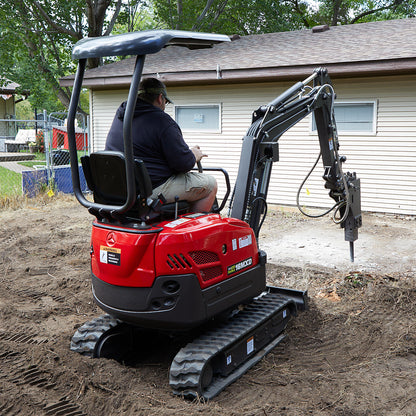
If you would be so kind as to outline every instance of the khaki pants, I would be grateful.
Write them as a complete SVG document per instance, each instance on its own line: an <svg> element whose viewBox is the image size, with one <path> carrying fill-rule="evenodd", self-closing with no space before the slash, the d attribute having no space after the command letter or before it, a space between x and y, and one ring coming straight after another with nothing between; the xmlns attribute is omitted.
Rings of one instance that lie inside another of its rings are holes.
<svg viewBox="0 0 416 416"><path fill-rule="evenodd" d="M175 197L179 197L179 200L196 201L204 198L212 192L216 185L216 181L214 177L203 173L192 172L188 172L171 176L166 182L154 189L151 198L156 199L161 193L169 204L170 203L175 201Z"/></svg>

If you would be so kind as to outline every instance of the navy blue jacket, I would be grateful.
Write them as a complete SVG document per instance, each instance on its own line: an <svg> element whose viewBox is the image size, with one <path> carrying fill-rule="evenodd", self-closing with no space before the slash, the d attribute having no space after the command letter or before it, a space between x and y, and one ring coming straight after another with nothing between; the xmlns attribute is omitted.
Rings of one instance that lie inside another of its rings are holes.
<svg viewBox="0 0 416 416"><path fill-rule="evenodd" d="M133 150L135 157L139 158L143 160L149 173L154 188L160 185L173 175L179 173L187 172L192 169L195 164L195 156L184 140L180 129L178 125L169 115L159 108L140 99L137 99L132 126L132 132ZM119 151L123 151L124 147L123 142L123 123L126 107L126 102L123 102L118 109L107 137L105 150Z"/></svg>

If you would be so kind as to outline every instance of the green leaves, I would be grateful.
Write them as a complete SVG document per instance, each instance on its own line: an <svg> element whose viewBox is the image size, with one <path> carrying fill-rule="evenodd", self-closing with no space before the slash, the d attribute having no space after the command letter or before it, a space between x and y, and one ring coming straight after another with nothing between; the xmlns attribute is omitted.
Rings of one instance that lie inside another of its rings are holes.
<svg viewBox="0 0 416 416"><path fill-rule="evenodd" d="M416 0L210 0L15 0L11 2L0 1L0 78L7 78L20 84L22 89L31 91L29 100L36 108L56 111L68 106L70 90L59 86L59 78L75 72L75 64L71 58L72 46L84 36L99 36L147 29L164 28L246 35L284 31L311 27L317 24L336 25L416 16ZM88 62L89 69L103 63L99 59Z"/></svg>
<svg viewBox="0 0 416 416"><path fill-rule="evenodd" d="M0 77L6 77L20 84L24 90L29 90L31 94L29 99L33 106L50 111L61 110L63 106L67 107L69 103L70 91L59 86L59 78L75 72L75 64L71 58L71 51L74 44L85 36L101 36L116 21L122 1L118 0L17 0L11 3L1 2L0 7L0 35L2 39L0 46Z"/></svg>
<svg viewBox="0 0 416 416"><path fill-rule="evenodd" d="M177 29L246 35L300 29L304 27L309 28L315 25L325 24L333 25L411 17L416 16L416 0L318 0L314 1L298 0L154 0L155 16L156 20L171 29Z"/></svg>
<svg viewBox="0 0 416 416"><path fill-rule="evenodd" d="M319 24L326 24L330 25L347 24L362 23L372 21L396 19L410 17L414 17L416 12L416 0L320 0L318 3L318 9L311 14L312 20Z"/></svg>
<svg viewBox="0 0 416 416"><path fill-rule="evenodd" d="M175 29L223 33L228 34L239 34L243 35L291 30L302 27L301 16L296 12L292 1L263 0L154 0L156 19L162 22L170 29ZM304 9L306 3L300 2Z"/></svg>

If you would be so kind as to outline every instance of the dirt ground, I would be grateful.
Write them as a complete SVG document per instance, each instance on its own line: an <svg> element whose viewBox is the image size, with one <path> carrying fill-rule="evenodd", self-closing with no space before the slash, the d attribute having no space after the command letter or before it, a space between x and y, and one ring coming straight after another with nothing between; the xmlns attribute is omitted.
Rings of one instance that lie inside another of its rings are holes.
<svg viewBox="0 0 416 416"><path fill-rule="evenodd" d="M55 202L33 205L17 210L2 210L0 216L0 415L230 415L260 416L283 415L293 416L306 415L356 416L371 415L416 415L416 386L414 379L416 368L416 218L365 214L356 247L356 263L350 263L348 244L343 239L343 232L327 218L316 220L307 219L291 211L273 209L263 227L259 245L268 252L269 259L267 277L270 284L309 290L309 309L290 322L286 340L241 378L208 403L186 401L172 395L168 382L170 355L161 353L133 367L126 367L112 360L86 358L68 350L70 339L77 327L102 313L92 302L89 273L89 239L92 217L71 198L59 198Z"/></svg>

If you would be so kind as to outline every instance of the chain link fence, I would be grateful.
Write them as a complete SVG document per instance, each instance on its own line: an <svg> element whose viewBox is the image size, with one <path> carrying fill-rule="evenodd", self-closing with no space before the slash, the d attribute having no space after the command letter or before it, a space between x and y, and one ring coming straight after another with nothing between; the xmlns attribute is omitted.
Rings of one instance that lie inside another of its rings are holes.
<svg viewBox="0 0 416 416"><path fill-rule="evenodd" d="M66 123L67 112L48 114L44 112L35 120L0 119L0 198L8 198L18 196L34 197L41 193L47 193L51 196L58 192L73 193L72 184L69 153L68 138ZM89 128L89 117L82 114L77 114L76 125L76 141L78 160L84 155L90 153ZM88 191L81 167L79 167L80 171L81 185L84 191Z"/></svg>

